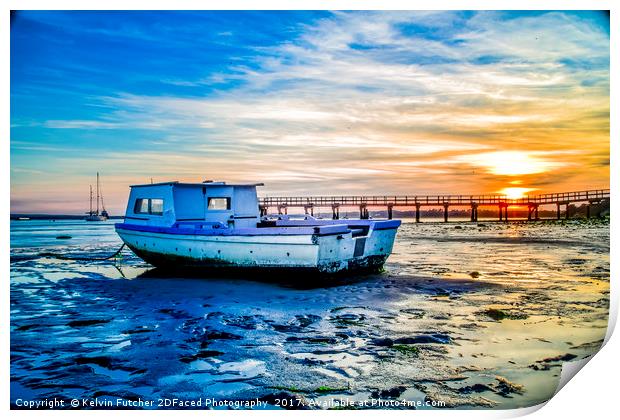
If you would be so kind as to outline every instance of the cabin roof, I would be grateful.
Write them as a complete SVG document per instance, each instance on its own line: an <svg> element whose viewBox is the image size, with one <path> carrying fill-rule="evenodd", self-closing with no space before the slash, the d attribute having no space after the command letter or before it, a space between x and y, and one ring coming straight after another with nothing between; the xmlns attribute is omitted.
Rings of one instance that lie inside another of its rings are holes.
<svg viewBox="0 0 620 420"><path fill-rule="evenodd" d="M224 182L213 182L213 181L198 183L190 183L175 181L171 181L167 182L154 183L142 184L138 184L132 185L129 187L138 187L161 186L170 185L203 187L204 186L217 186L240 187L252 187L263 186L263 183L243 184L228 184Z"/></svg>

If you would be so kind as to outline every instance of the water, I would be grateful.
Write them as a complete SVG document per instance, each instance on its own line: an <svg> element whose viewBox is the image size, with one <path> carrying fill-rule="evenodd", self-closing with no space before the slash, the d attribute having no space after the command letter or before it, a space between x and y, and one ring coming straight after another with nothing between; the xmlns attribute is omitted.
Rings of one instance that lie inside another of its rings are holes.
<svg viewBox="0 0 620 420"><path fill-rule="evenodd" d="M606 332L609 301L609 222L575 221L520 223L403 223L384 274L356 278L330 287L299 288L259 281L269 279L192 279L163 277L127 250L122 259L108 262L83 262L38 257L42 251L81 256L107 256L121 245L111 222L90 223L79 221L11 221L11 399L82 398L110 401L154 401L155 409L159 399L261 400L269 408L285 408L283 400L315 407L341 401L414 401L426 410L433 401L457 408L509 408L530 406L550 399L557 385L562 358L577 360L597 351ZM60 235L70 235L71 239L55 239Z"/></svg>

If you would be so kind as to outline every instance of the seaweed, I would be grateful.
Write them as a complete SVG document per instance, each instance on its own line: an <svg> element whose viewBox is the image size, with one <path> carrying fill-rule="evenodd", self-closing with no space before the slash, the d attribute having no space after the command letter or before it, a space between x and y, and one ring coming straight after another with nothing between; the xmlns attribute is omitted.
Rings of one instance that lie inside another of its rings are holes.
<svg viewBox="0 0 620 420"><path fill-rule="evenodd" d="M349 387L345 388L339 387L341 388L336 387L322 386L317 387L319 388L314 389L313 393L319 393L323 394L328 393L345 391L349 390Z"/></svg>
<svg viewBox="0 0 620 420"><path fill-rule="evenodd" d="M396 351L404 355L409 356L419 356L420 349L416 346L414 346L403 344L396 344L391 347L391 348Z"/></svg>
<svg viewBox="0 0 620 420"><path fill-rule="evenodd" d="M527 319L529 315L522 313L515 313L502 310L498 309L491 308L483 311L481 313L487 316L496 321L500 321L505 319L516 320L523 319Z"/></svg>

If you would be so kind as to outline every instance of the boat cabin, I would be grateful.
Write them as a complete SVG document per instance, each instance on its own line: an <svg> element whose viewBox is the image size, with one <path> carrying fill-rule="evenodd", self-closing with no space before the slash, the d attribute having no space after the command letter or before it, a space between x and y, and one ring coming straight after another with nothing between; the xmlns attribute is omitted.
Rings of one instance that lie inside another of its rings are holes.
<svg viewBox="0 0 620 420"><path fill-rule="evenodd" d="M238 184L232 185L221 182L206 181L202 183L182 183L176 182L171 182L152 184L132 185L125 216L126 223L165 227L178 226L185 224L197 225L201 227L224 228L256 228L260 220L259 206L256 187L264 184Z"/></svg>

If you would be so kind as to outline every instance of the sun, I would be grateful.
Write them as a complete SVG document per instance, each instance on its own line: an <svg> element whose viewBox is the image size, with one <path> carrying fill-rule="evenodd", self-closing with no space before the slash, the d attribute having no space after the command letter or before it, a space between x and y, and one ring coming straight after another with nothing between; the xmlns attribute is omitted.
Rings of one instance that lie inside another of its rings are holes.
<svg viewBox="0 0 620 420"><path fill-rule="evenodd" d="M498 191L501 195L505 195L508 199L519 199L525 197L528 192L536 190L531 188L513 187L508 187Z"/></svg>

